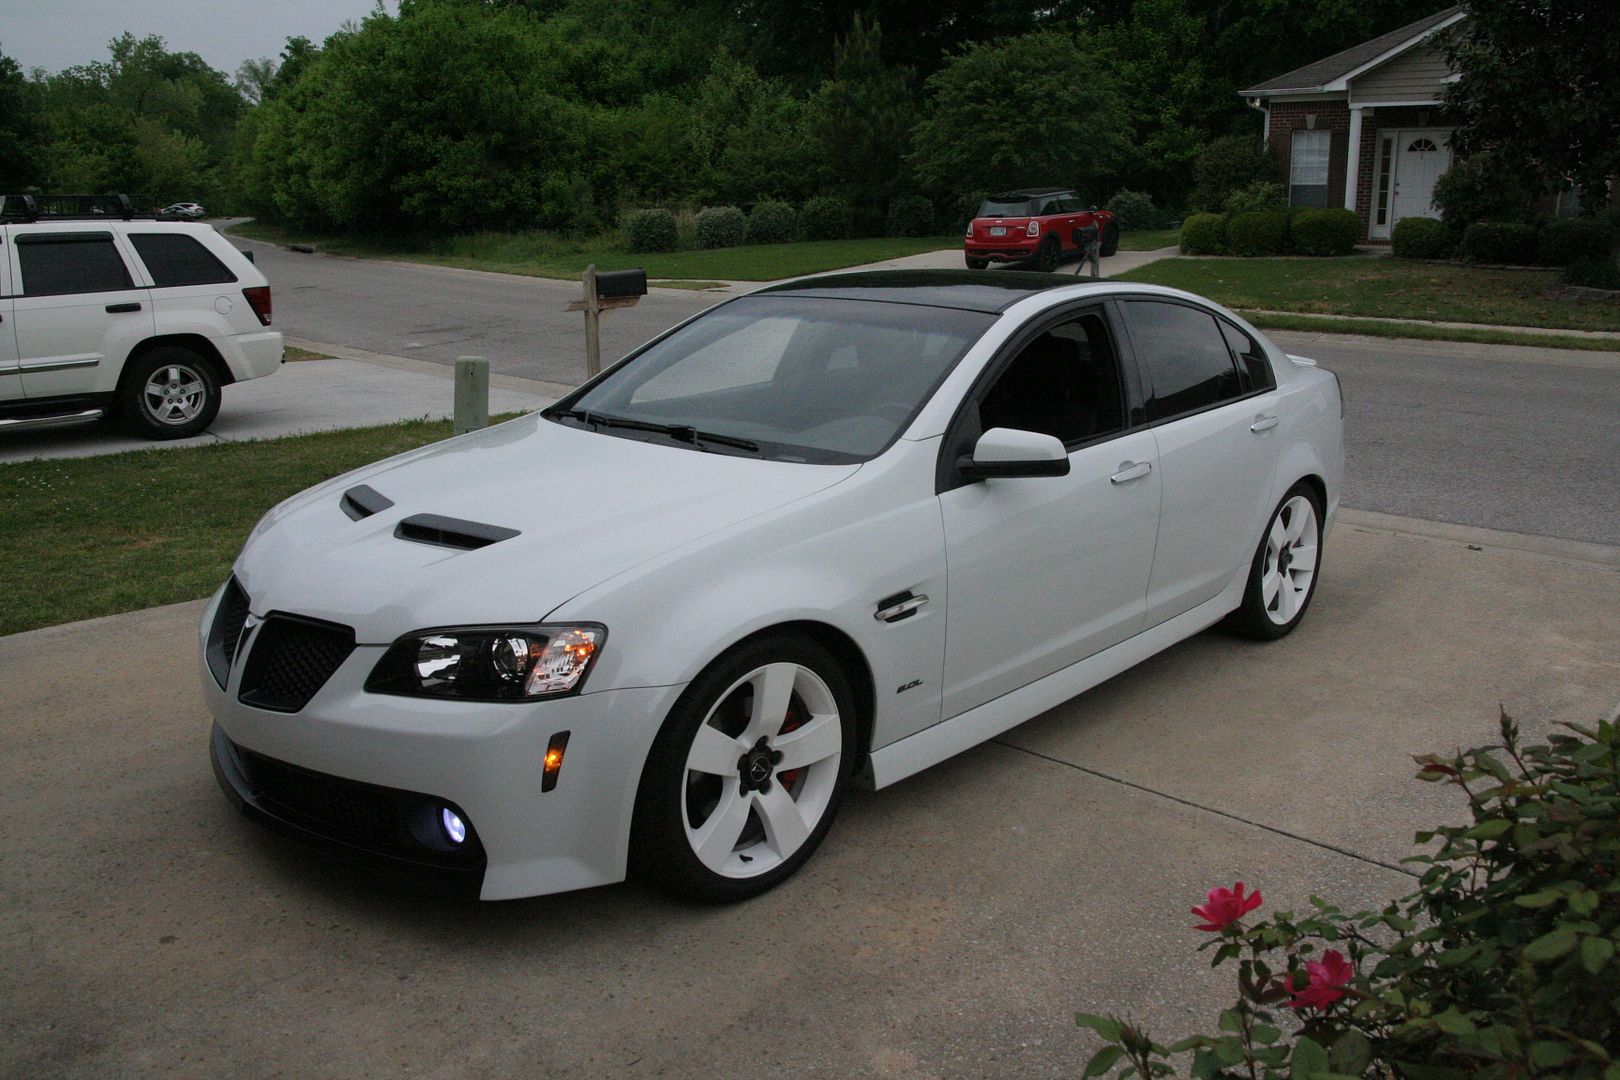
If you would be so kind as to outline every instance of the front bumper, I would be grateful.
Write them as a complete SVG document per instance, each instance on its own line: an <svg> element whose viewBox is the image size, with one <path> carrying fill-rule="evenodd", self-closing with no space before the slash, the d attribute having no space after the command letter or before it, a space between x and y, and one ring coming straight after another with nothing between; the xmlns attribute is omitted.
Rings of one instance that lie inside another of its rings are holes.
<svg viewBox="0 0 1620 1080"><path fill-rule="evenodd" d="M429 886L445 886L488 899L506 899L588 887L624 880L635 797L648 750L682 686L604 690L529 704L480 704L367 693L362 684L387 647L360 644L298 712L271 712L240 702L238 692L245 662L252 653L257 629L248 629L222 688L203 662L202 691L217 728L212 740L216 771L228 797L252 818L391 876L408 875ZM483 865L452 864L428 851L364 840L317 816L293 814L256 792L240 759L244 752L315 774L314 783L380 788L453 806L469 824L483 850ZM541 791L543 759L553 734L571 733L555 788ZM219 603L218 593L203 615L203 646Z"/></svg>

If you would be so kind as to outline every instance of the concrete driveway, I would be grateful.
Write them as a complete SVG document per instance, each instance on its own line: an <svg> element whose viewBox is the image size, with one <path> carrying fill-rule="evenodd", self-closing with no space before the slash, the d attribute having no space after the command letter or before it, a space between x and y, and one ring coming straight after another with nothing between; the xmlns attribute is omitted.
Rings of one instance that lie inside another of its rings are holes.
<svg viewBox="0 0 1620 1080"><path fill-rule="evenodd" d="M1320 894L1348 906L1375 904L1413 888L1398 864L1414 829L1458 812L1442 790L1411 781L1410 753L1488 741L1501 701L1539 735L1554 720L1593 720L1620 698L1620 591L1614 551L1470 531L1461 541L1426 534L1423 523L1351 517L1330 537L1314 611L1296 635L1263 647L1209 632L975 750L884 792L855 794L818 857L780 890L736 907L696 907L632 885L499 905L457 905L378 889L237 818L216 789L204 754L209 721L197 701L196 602L0 638L0 808L8 846L0 870L0 1076L782 1076L1007 1077L1075 1075L1095 1043L1071 1023L1074 1009L1127 1011L1167 1039L1212 1024L1226 985L1198 954L1188 909L1208 887L1240 878L1263 890L1269 910Z"/></svg>

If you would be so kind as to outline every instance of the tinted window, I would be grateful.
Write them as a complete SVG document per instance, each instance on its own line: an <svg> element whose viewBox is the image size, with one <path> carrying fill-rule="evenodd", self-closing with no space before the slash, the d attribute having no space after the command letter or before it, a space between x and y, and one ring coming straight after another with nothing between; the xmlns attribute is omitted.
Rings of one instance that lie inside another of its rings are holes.
<svg viewBox="0 0 1620 1080"><path fill-rule="evenodd" d="M1275 386L1274 377L1267 358L1257 343L1244 332L1225 322L1221 322L1220 326L1228 344L1239 363L1239 371L1246 391L1270 390Z"/></svg>
<svg viewBox="0 0 1620 1080"><path fill-rule="evenodd" d="M1081 212L1084 208L1081 201L1078 196L1071 195L1060 198L1059 203L1059 212L1066 213L1072 213Z"/></svg>
<svg viewBox="0 0 1620 1080"><path fill-rule="evenodd" d="M1001 200L991 199L985 201L981 206L976 216L982 218L1005 217L1019 217L1030 216L1030 202L1026 200Z"/></svg>
<svg viewBox="0 0 1620 1080"><path fill-rule="evenodd" d="M43 295L108 291L132 288L132 282L124 263L114 245L110 234L58 234L18 237L16 242L21 270L23 292L27 295Z"/></svg>
<svg viewBox="0 0 1620 1080"><path fill-rule="evenodd" d="M161 287L229 283L238 280L203 244L191 236L173 233L151 234L133 233L129 238L152 277L154 286Z"/></svg>
<svg viewBox="0 0 1620 1080"><path fill-rule="evenodd" d="M1047 330L1023 348L982 399L979 409L981 431L1001 427L1047 433L1070 445L1123 430L1124 422L1119 364L1102 316L1088 313Z"/></svg>
<svg viewBox="0 0 1620 1080"><path fill-rule="evenodd" d="M1146 415L1150 422L1217 404L1244 393L1234 362L1215 318L1210 314L1185 305L1148 301L1129 301L1124 305L1130 314L1132 339L1142 362L1150 389Z"/></svg>
<svg viewBox="0 0 1620 1080"><path fill-rule="evenodd" d="M983 313L859 300L781 296L747 297L713 309L612 371L602 382L568 404L572 409L642 422L681 426L758 443L762 456L785 460L834 463L866 460L888 445L995 316ZM573 417L563 421L596 428L604 434L660 441L668 437Z"/></svg>

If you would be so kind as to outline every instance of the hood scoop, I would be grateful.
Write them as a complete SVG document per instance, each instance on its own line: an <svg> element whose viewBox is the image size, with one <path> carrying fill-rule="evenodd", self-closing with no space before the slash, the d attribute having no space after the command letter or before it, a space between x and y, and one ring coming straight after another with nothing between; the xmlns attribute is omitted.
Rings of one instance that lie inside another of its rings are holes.
<svg viewBox="0 0 1620 1080"><path fill-rule="evenodd" d="M476 550L520 535L520 531L487 524L431 514L419 514L400 520L393 534L400 539L436 546L462 550Z"/></svg>
<svg viewBox="0 0 1620 1080"><path fill-rule="evenodd" d="M367 485L358 485L346 491L340 499L340 505L345 514L353 520L358 521L394 506L394 502Z"/></svg>

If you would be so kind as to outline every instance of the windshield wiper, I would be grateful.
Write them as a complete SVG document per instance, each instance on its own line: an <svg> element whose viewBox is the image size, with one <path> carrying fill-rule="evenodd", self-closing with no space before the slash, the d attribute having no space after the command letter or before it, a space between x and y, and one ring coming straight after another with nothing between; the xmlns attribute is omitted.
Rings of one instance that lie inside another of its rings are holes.
<svg viewBox="0 0 1620 1080"><path fill-rule="evenodd" d="M745 439L699 430L690 425L664 424L578 409L569 409L556 412L555 416L579 420L594 426L611 427L660 433L693 445L708 443L736 448L757 453L760 449L758 444Z"/></svg>

